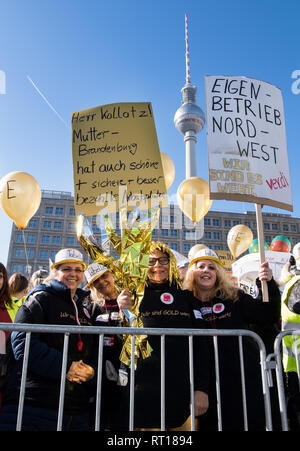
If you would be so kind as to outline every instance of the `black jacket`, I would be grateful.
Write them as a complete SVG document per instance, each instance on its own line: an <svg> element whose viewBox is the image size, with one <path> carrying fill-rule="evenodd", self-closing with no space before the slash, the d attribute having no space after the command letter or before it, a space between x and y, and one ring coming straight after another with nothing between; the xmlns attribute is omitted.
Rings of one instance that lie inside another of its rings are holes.
<svg viewBox="0 0 300 451"><path fill-rule="evenodd" d="M280 292L276 283L273 279L268 282L269 302L263 302L261 290L257 299L239 290L239 300L234 302L228 298L224 300L217 297L207 303L196 299L194 306L202 329L204 320L206 329L250 329L255 324L261 331L263 327L271 326L279 320L281 300ZM221 403L223 430L243 430L244 426L243 419L242 396L241 375L238 338L225 336L217 338L220 377ZM259 352L259 348L253 339L243 337L243 352L245 372L249 430L263 430L265 426L265 421ZM200 418L200 430L217 429L216 380L214 365L213 339L209 340L211 351L211 369L209 399L210 404L208 413Z"/></svg>
<svg viewBox="0 0 300 451"><path fill-rule="evenodd" d="M166 428L173 428L181 426L186 420L190 413L190 387L189 364L189 349L188 336L165 336L165 386ZM196 324L192 304L193 296L188 290L180 290L168 284L148 284L140 308L141 319L145 328L182 328L187 329L196 328ZM145 359L139 357L135 377L135 428L159 428L161 419L160 410L161 395L160 391L161 369L160 336L149 335L148 339L152 350L151 356ZM194 389L208 392L209 359L206 338L193 338L194 361Z"/></svg>
<svg viewBox="0 0 300 451"><path fill-rule="evenodd" d="M62 367L64 334L48 333L32 333L28 366L28 374L25 392L25 402L31 405L54 409L58 408L61 374ZM18 311L15 319L15 323L63 325L70 325L93 326L88 310L84 306L82 301L90 292L78 289L73 302L69 288L57 280L52 280L49 285L42 284L36 287L28 296L25 302ZM96 368L97 344L96 335L71 334L69 338L69 347L67 365L67 372L73 361L80 360ZM16 364L9 378L4 396L4 402L9 404L18 402L20 380L25 344L25 332L12 332L11 337L13 351L16 360ZM88 409L89 399L95 376L92 382L79 384L66 381L64 408L67 413L75 414Z"/></svg>

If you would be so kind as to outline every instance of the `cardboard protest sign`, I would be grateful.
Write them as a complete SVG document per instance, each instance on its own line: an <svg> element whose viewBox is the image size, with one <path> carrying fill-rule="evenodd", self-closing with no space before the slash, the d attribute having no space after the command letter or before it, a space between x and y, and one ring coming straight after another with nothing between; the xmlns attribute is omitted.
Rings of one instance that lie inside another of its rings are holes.
<svg viewBox="0 0 300 451"><path fill-rule="evenodd" d="M146 202L150 199L159 199L167 193L151 103L137 103L120 103L101 106L73 113L72 118L72 139L74 190L74 200L76 213L80 212L87 215L95 215L105 206L108 211L116 211L128 201L137 202Z"/></svg>
<svg viewBox="0 0 300 451"><path fill-rule="evenodd" d="M267 205L293 211L290 176L287 151L283 103L280 89L268 83L251 78L227 76L207 76L205 79L208 147L209 163L210 195L211 199L223 199Z"/></svg>

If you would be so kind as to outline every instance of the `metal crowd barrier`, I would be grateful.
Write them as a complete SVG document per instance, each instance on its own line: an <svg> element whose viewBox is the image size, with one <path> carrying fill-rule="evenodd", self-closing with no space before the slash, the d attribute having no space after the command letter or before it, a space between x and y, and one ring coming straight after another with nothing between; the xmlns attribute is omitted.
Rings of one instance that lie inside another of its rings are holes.
<svg viewBox="0 0 300 451"><path fill-rule="evenodd" d="M243 337L250 337L256 342L259 348L262 384L266 423L266 431L272 431L272 418L269 385L269 375L273 367L270 363L270 359L267 358L264 344L262 340L256 333L246 330L171 329L107 327L66 326L48 325L14 324L0 323L0 331L22 331L26 333L26 337L21 382L16 431L20 431L22 427L25 388L31 337L31 333L54 333L64 334L63 359L58 412L57 431L61 431L62 427L68 350L70 334L99 334L99 346L97 379L96 400L95 431L100 431L101 403L101 396L104 335L121 334L132 334L131 348L130 389L129 416L129 431L134 431L134 351L136 335L161 335L161 430L165 432L165 337L170 335L175 336L189 336L189 362L191 405L191 431L195 430L194 407L193 346L193 336L207 336L214 337L217 404L218 416L218 430L222 431L222 401L220 391L220 382L218 343L218 337L230 336L238 337L240 360L243 404L244 430L248 431L247 406L243 354ZM283 428L287 427L286 413L283 384L283 376L281 370L281 358L278 351L280 344L278 340L274 355L277 363L276 367L282 420Z"/></svg>

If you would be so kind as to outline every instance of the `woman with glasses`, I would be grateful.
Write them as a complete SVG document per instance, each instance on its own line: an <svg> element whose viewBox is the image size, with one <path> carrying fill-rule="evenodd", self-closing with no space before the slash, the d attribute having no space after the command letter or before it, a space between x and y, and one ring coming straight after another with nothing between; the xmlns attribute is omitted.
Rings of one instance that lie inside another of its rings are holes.
<svg viewBox="0 0 300 451"><path fill-rule="evenodd" d="M43 324L77 326L93 326L92 321L88 312L84 307L83 301L89 292L79 288L86 268L82 255L79 251L72 249L62 249L56 255L51 274L42 284L35 287L29 294L25 302L18 311L15 319L15 323ZM26 385L22 430L56 430L57 426L60 389L61 384L64 340L64 334L50 333L32 333L30 347ZM92 385L95 380L96 342L95 336L87 334L73 333L69 337L64 404L63 430L87 430L89 422L89 401ZM16 363L9 377L4 395L3 410L0 420L0 430L15 429L16 425L20 386L20 379L25 346L25 332L12 332L11 339L14 356Z"/></svg>
<svg viewBox="0 0 300 451"><path fill-rule="evenodd" d="M195 319L192 307L192 295L187 291L183 291L180 286L180 278L175 257L166 244L159 242L153 242L150 249L147 283L144 295L139 309L144 328L161 328L165 330L169 328L189 329L195 327ZM189 364L189 349L188 336L165 336L165 360L163 367L165 374L165 425L167 430L191 430L190 413L190 404L191 400ZM161 430L161 336L149 335L148 340L152 350L150 357L138 359L135 377L134 408L135 406L134 427L139 430ZM194 339L194 388L195 416L203 414L208 409L208 363L209 359L205 339L198 339ZM130 308L130 302L126 293L119 297L118 302L122 309Z"/></svg>

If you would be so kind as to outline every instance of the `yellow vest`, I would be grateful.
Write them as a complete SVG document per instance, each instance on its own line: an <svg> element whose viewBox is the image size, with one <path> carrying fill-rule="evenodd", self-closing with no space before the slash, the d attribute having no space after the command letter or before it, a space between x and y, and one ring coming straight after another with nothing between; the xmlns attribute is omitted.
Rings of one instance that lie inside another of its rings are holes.
<svg viewBox="0 0 300 451"><path fill-rule="evenodd" d="M283 337L283 364L285 372L297 372L297 365L296 360L297 354L300 358L300 315L293 312L289 309L287 305L290 294L293 287L300 279L300 275L298 275L293 277L285 286L282 296L281 319L282 317L282 330L284 331L293 330L298 331L299 335L294 337L290 335ZM300 359L299 364L300 366Z"/></svg>
<svg viewBox="0 0 300 451"><path fill-rule="evenodd" d="M5 303L5 306L12 322L14 322L15 317L17 312L19 308L23 303L26 297L27 296L25 296L18 300L17 298L13 297L11 297L12 301L11 303Z"/></svg>

